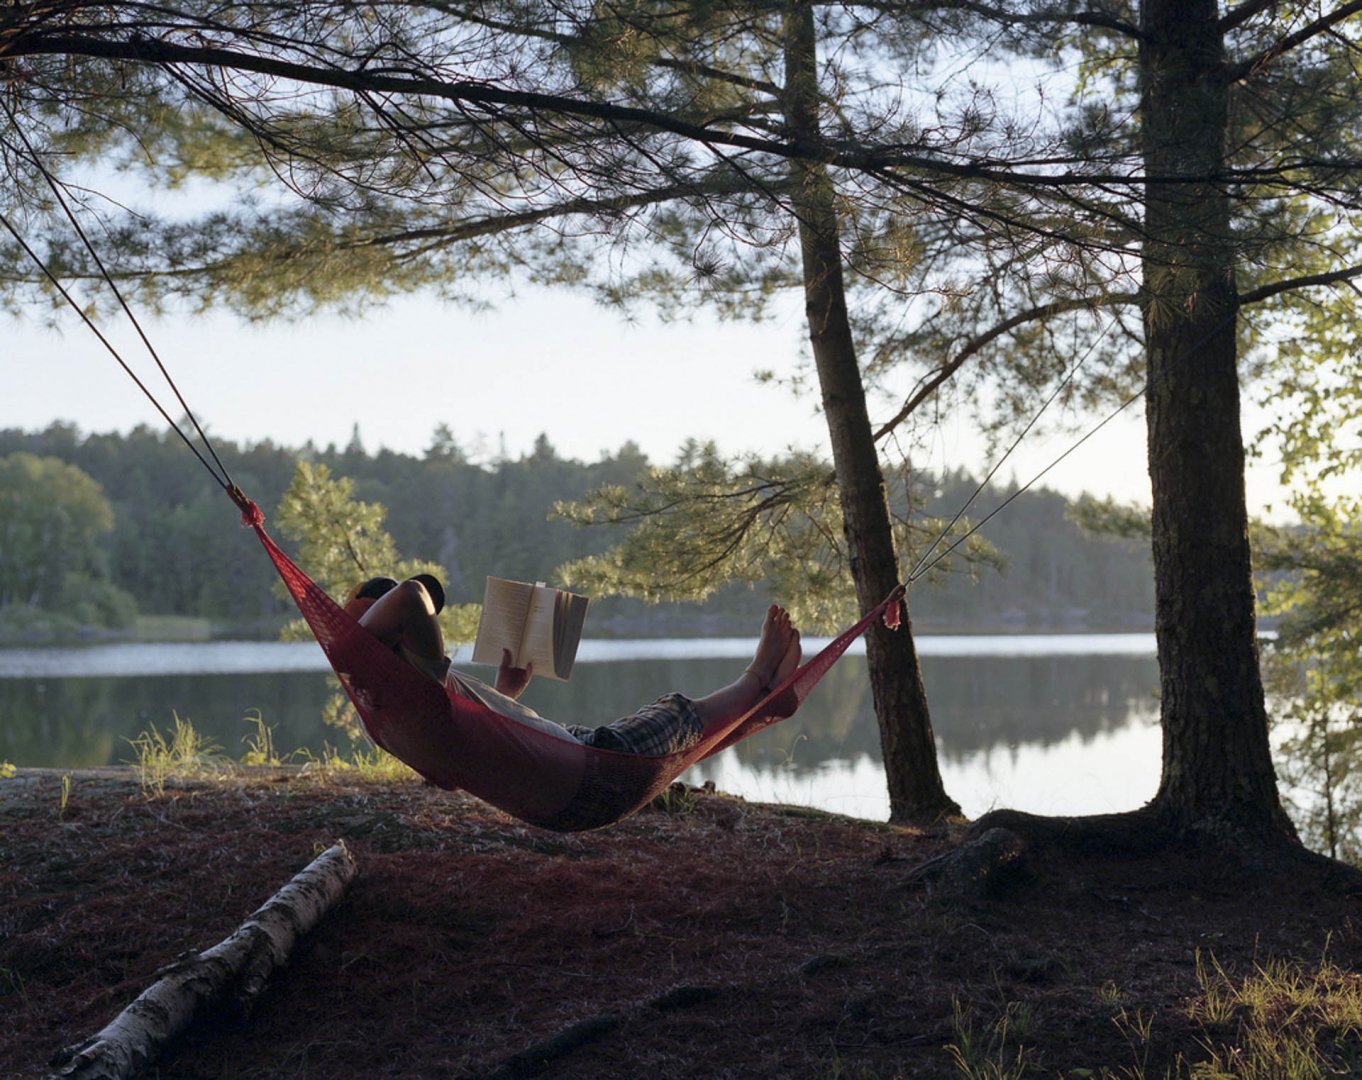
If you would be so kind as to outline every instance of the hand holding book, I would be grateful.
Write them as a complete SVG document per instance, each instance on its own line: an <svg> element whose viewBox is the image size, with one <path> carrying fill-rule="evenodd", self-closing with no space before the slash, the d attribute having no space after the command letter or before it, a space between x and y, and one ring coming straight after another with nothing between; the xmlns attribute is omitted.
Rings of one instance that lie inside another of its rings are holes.
<svg viewBox="0 0 1362 1080"><path fill-rule="evenodd" d="M513 699L518 699L530 681L533 675L533 662L528 662L525 667L514 667L514 659L509 649L503 649L501 663L498 670L494 686L497 691Z"/></svg>

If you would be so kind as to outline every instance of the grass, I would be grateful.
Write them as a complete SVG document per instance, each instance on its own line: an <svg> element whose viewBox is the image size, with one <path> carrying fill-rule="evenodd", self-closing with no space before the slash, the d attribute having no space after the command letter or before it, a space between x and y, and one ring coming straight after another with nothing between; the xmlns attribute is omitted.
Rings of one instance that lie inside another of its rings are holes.
<svg viewBox="0 0 1362 1080"><path fill-rule="evenodd" d="M386 783L411 780L415 775L410 768L393 756L378 748L367 749L355 748L348 757L328 749L318 763L323 770L349 774L369 782Z"/></svg>
<svg viewBox="0 0 1362 1080"><path fill-rule="evenodd" d="M700 796L696 790L678 782L670 785L655 797L652 804L653 808L669 814L687 814L693 812ZM710 781L708 785L710 792L715 787Z"/></svg>
<svg viewBox="0 0 1362 1080"><path fill-rule="evenodd" d="M1030 1052L1024 1044L1033 1019L1028 1005L1016 1002L1007 1002L1000 1014L988 1021L980 1021L956 999L953 1003L952 1026L955 1040L945 1047L959 1075L974 1080L1019 1080L1034 1073Z"/></svg>
<svg viewBox="0 0 1362 1080"><path fill-rule="evenodd" d="M27 1011L32 1009L22 972L9 967L0 966L0 986L8 987L9 991L17 995Z"/></svg>
<svg viewBox="0 0 1362 1080"><path fill-rule="evenodd" d="M144 795L149 798L162 797L168 780L229 775L237 765L252 767L280 767L297 760L305 770L348 775L369 782L388 783L410 780L414 774L405 764L378 748L355 748L346 756L327 746L319 758L303 748L281 756L274 742L273 731L257 710L244 718L253 729L242 738L247 748L238 762L230 758L215 744L195 730L191 721L173 713L173 728L165 734L154 725L128 742L135 752L133 764ZM68 789L64 787L63 812Z"/></svg>
<svg viewBox="0 0 1362 1080"><path fill-rule="evenodd" d="M261 713L256 709L246 715L246 720L255 730L242 738L248 748L241 758L242 764L249 766L278 766L284 764L275 746L273 735L273 728L266 724Z"/></svg>
<svg viewBox="0 0 1362 1080"><path fill-rule="evenodd" d="M1362 1068L1362 974L1342 969L1325 957L1315 968L1269 960L1244 979L1236 979L1213 960L1198 964L1198 977L1202 991L1190 1013L1208 1032L1202 1041L1208 1055L1187 1073L1192 1080L1323 1080L1326 1076L1357 1075Z"/></svg>
<svg viewBox="0 0 1362 1080"><path fill-rule="evenodd" d="M1008 1001L992 1018L954 1002L952 1025L955 1040L946 1047L957 1076L975 1080L1008 1080L1057 1075L1085 1080L1325 1080L1330 1077L1362 1075L1362 973L1344 970L1326 958L1314 966L1270 960L1242 979L1225 970L1214 958L1197 957L1198 995L1187 1005L1187 1015L1200 1030L1197 1052L1177 1054L1174 1064L1160 1068L1149 1060L1155 1041L1154 1014L1125 1007L1125 996L1110 982L1101 990L1101 1000L1113 1009L1113 1020L1130 1049L1131 1064L1047 1069L1031 1056L1026 1037L1034 1021L1023 1004Z"/></svg>
<svg viewBox="0 0 1362 1080"><path fill-rule="evenodd" d="M198 617L169 615L138 615L129 625L114 627L89 625L63 614L44 611L21 605L9 605L0 619L0 640L10 644L53 643L100 641L137 642L199 642L211 640L215 634L215 625L210 620Z"/></svg>
<svg viewBox="0 0 1362 1080"><path fill-rule="evenodd" d="M197 777L220 771L226 762L220 748L196 732L189 720L173 713L173 730L166 736L154 725L129 741L137 757L133 763L144 795L158 797L164 794L166 781L173 778Z"/></svg>
<svg viewBox="0 0 1362 1080"><path fill-rule="evenodd" d="M213 624L207 619L192 616L139 614L129 629L130 640L153 642L192 641L206 641L212 638Z"/></svg>

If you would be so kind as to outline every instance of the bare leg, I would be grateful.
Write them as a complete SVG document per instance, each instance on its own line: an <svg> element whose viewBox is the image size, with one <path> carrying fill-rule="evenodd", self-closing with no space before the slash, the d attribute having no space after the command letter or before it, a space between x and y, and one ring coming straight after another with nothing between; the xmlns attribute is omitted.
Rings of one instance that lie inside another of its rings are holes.
<svg viewBox="0 0 1362 1080"><path fill-rule="evenodd" d="M713 727L727 722L751 708L775 686L791 674L798 665L802 654L799 631L792 626L787 611L773 604L766 614L754 658L740 678L730 685L694 701L706 733Z"/></svg>
<svg viewBox="0 0 1362 1080"><path fill-rule="evenodd" d="M405 653L439 662L445 655L443 635L436 617L434 604L424 586L415 580L406 580L381 597L360 617L360 624L390 647L402 649Z"/></svg>

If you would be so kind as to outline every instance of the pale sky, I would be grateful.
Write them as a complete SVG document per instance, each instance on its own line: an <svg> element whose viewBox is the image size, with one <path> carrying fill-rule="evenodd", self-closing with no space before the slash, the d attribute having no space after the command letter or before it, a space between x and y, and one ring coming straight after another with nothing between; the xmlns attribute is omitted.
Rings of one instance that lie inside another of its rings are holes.
<svg viewBox="0 0 1362 1080"><path fill-rule="evenodd" d="M320 315L295 324L242 325L227 314L144 322L150 338L209 433L239 442L346 444L357 422L365 448L422 454L438 422L447 423L466 450L520 456L544 432L560 455L590 461L632 439L657 463L669 462L687 437L716 441L724 452L778 453L790 447L827 450L826 430L813 396L795 397L785 387L757 383L758 368L786 375L796 369L803 339L802 311L794 303L783 317L761 324L722 324L704 315L689 323L631 325L578 294L529 289L487 313L473 313L414 296L353 319ZM0 398L0 427L37 430L56 420L70 421L86 433L164 424L127 376L74 316L63 316L61 333L27 322L7 324L5 352L9 391ZM1047 475L1041 483L1071 495L1084 491L1148 503L1142 411L1137 404ZM991 465L965 417L938 430L912 460L927 468L965 467L981 476ZM1073 443L1073 435L1032 435L1005 465L999 478L1027 482ZM112 318L100 325L143 379L160 392L164 386L131 330ZM1275 496L1269 469L1250 476L1252 509ZM886 417L898 402L879 402L871 416ZM180 414L167 390L162 398L172 416Z"/></svg>

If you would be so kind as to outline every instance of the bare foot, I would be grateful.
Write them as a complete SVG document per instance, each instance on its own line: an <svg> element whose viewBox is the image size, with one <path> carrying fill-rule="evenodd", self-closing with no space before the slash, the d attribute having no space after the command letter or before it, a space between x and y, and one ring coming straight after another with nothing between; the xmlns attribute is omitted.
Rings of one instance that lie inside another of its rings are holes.
<svg viewBox="0 0 1362 1080"><path fill-rule="evenodd" d="M799 633L791 624L788 612L778 605L771 605L766 613L754 657L741 678L724 688L694 701L707 731L720 725L728 732L734 719L748 713L797 667L802 654ZM784 717L793 713L800 703L792 687L762 708L765 717Z"/></svg>
<svg viewBox="0 0 1362 1080"><path fill-rule="evenodd" d="M777 674L786 666L785 661L791 647L797 645L798 633L791 624L788 613L782 607L773 604L769 607L762 625L760 637L753 659L746 670L757 678L762 686L769 688L778 681Z"/></svg>
<svg viewBox="0 0 1362 1080"><path fill-rule="evenodd" d="M760 680L760 694L764 696L791 675L799 664L802 654L799 631L791 624L788 613L776 604L768 609L754 659L747 671ZM782 718L794 714L799 702L794 690L790 689L768 704L765 710L769 715Z"/></svg>

